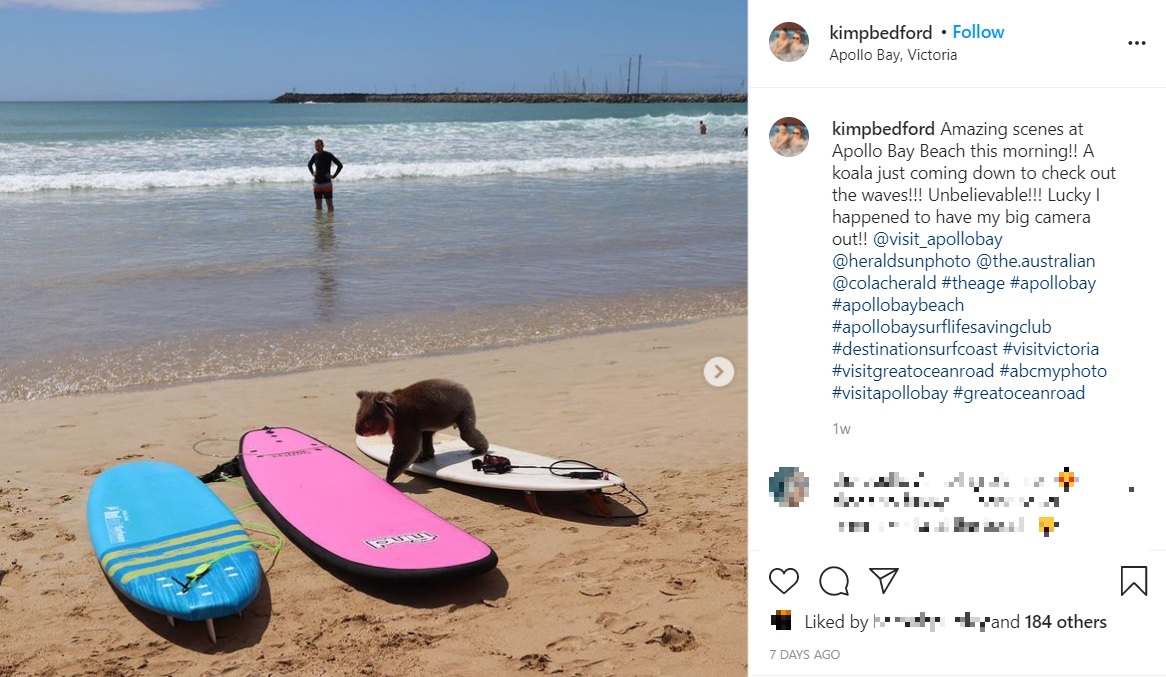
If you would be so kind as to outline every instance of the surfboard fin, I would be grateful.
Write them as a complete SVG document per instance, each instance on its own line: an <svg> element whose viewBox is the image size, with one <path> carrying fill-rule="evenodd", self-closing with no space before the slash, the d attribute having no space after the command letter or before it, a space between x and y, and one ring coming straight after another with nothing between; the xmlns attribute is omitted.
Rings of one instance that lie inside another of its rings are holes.
<svg viewBox="0 0 1166 677"><path fill-rule="evenodd" d="M600 490L593 490L587 492L593 508L604 517L612 517L611 511L607 505L605 494Z"/></svg>
<svg viewBox="0 0 1166 677"><path fill-rule="evenodd" d="M536 495L531 491L527 490L524 491L526 503L531 510L539 515L543 514L537 503Z"/></svg>
<svg viewBox="0 0 1166 677"><path fill-rule="evenodd" d="M209 483L230 478L236 478L241 476L238 457L235 458L216 467L211 471L199 477L200 481L204 483Z"/></svg>

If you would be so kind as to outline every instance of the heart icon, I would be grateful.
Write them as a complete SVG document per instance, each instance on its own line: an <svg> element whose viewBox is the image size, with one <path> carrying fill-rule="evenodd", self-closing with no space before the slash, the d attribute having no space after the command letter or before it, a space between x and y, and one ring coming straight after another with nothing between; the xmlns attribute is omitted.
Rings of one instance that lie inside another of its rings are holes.
<svg viewBox="0 0 1166 677"><path fill-rule="evenodd" d="M769 574L769 579L772 585L780 592L784 594L793 588L799 581L799 575L796 569L790 568L786 569L778 568L773 568Z"/></svg>

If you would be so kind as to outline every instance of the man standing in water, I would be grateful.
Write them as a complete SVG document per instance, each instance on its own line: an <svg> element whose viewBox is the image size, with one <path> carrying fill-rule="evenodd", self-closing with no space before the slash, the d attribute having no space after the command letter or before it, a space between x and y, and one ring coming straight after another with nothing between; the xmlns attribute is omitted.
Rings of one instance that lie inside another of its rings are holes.
<svg viewBox="0 0 1166 677"><path fill-rule="evenodd" d="M332 154L324 150L324 142L318 138L315 142L315 153L308 162L308 168L314 175L313 191L317 210L322 210L322 200L326 201L329 212L334 211L332 181L342 170L343 164ZM337 165L335 173L330 170L333 164Z"/></svg>

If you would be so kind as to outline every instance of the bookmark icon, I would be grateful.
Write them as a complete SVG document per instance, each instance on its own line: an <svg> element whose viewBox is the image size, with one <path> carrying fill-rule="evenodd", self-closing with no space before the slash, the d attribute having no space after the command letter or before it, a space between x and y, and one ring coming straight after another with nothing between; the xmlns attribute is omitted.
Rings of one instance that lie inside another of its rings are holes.
<svg viewBox="0 0 1166 677"><path fill-rule="evenodd" d="M1148 596L1148 566L1121 566L1121 596L1125 596L1128 591L1136 590L1144 596Z"/></svg>
<svg viewBox="0 0 1166 677"><path fill-rule="evenodd" d="M882 594L885 594L899 571L899 568L872 568L868 569L878 580L881 588Z"/></svg>

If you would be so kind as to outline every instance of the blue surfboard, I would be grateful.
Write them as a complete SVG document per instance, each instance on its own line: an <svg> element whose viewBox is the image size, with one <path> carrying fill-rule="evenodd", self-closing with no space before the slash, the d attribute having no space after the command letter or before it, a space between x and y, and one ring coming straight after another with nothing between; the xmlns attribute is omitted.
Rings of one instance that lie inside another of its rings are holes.
<svg viewBox="0 0 1166 677"><path fill-rule="evenodd" d="M156 461L138 461L111 467L99 475L89 494L87 504L89 534L100 565L115 588L137 604L175 620L206 621L211 640L215 641L213 619L242 611L258 594L261 578L260 565L249 536L231 510L197 477L177 465Z"/></svg>

